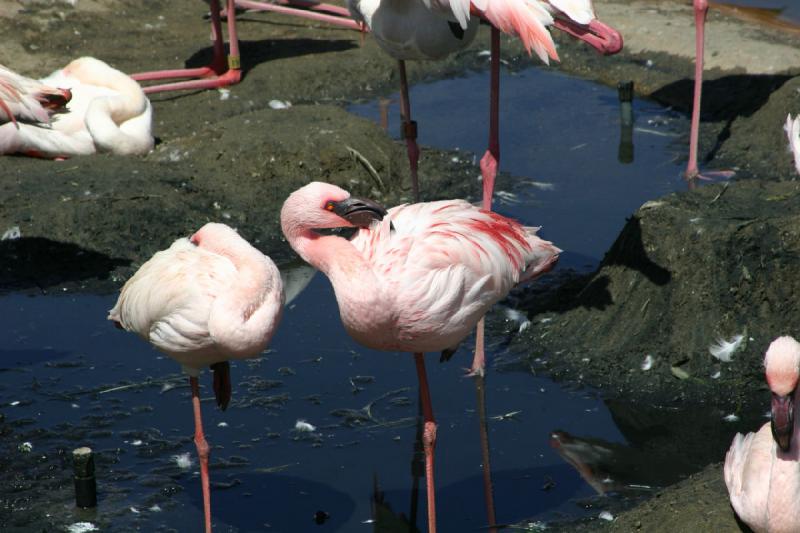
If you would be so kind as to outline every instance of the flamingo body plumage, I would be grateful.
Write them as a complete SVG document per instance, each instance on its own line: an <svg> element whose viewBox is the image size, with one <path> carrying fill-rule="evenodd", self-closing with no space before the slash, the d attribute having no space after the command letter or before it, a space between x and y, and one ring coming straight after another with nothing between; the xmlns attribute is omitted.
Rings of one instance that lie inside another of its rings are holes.
<svg viewBox="0 0 800 533"><path fill-rule="evenodd" d="M208 223L188 239L177 239L169 249L158 252L126 282L115 305L109 312L108 318L123 329L134 332L180 363L189 377L195 421L195 441L200 459L206 533L211 533L210 494L208 468L209 447L203 432L200 408L198 376L203 366L214 365L214 390L221 408L225 408L230 394L230 380L227 360L258 356L266 346L281 319L284 297L280 274L274 263L237 234L235 230L223 224Z"/></svg>
<svg viewBox="0 0 800 533"><path fill-rule="evenodd" d="M55 158L106 152L122 155L144 154L153 149L151 105L138 83L125 74L94 58L84 57L73 61L64 68L39 81L25 78L23 83L18 82L21 76L11 77L8 70L0 70L0 99L9 104L9 93L2 94L2 88L15 87L16 102L28 102L16 117L18 121L0 125L0 154L18 153ZM42 100L43 87L53 88L71 95L65 109L54 112L46 108L38 109L29 103ZM0 119L5 115L0 105Z"/></svg>
<svg viewBox="0 0 800 533"><path fill-rule="evenodd" d="M373 349L414 352L424 421L422 440L425 454L429 533L436 532L434 476L433 462L437 427L435 422L425 368L423 351L451 351L464 339L492 305L505 296L515 285L544 273L555 265L560 249L536 236L537 228L525 227L514 221L459 200L402 205L386 211L373 202L351 198L348 192L329 184L316 182L307 185L291 194L284 204L281 213L282 230L293 249L305 260L328 276L334 288L343 324L350 335L358 342ZM317 229L359 226L359 231L349 240L333 235L321 235Z"/></svg>
<svg viewBox="0 0 800 533"><path fill-rule="evenodd" d="M795 393L800 377L800 344L791 337L780 337L770 345L765 358L767 380L773 395L773 421L763 425L758 432L745 435L737 434L726 456L724 468L724 477L729 493L731 504L739 517L756 533L788 533L800 531L800 433L800 428L791 417L792 426L784 429L790 440L785 451L776 439L774 426L781 424L785 416L776 415L776 397L789 398L793 406L787 409L789 413L798 413L800 408L800 396Z"/></svg>
<svg viewBox="0 0 800 533"><path fill-rule="evenodd" d="M293 248L308 262L322 271L332 280L343 323L350 334L364 346L381 350L419 352L441 351L458 345L490 307L508 294L513 287L552 268L561 250L536 235L537 228L523 226L515 221L476 207L463 200L451 200L403 205L390 209L382 221L368 228L362 228L350 241L334 236L316 236L312 228L351 225L339 216L321 209L325 200L341 201L350 197L346 191L329 184L312 183L293 193L285 202L281 215L283 230ZM318 206L327 219L309 218L308 207Z"/></svg>

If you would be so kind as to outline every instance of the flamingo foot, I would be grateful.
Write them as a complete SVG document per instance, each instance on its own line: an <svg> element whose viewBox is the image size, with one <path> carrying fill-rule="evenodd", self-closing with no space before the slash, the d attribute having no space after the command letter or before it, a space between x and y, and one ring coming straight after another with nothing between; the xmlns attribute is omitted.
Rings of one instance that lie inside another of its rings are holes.
<svg viewBox="0 0 800 533"><path fill-rule="evenodd" d="M732 170L710 170L701 173L696 167L692 170L687 170L684 174L684 180L691 182L695 180L710 181L728 179L735 177L736 172Z"/></svg>
<svg viewBox="0 0 800 533"><path fill-rule="evenodd" d="M498 167L498 161L491 149L488 149L480 161L480 165L483 181L483 209L491 210L491 203Z"/></svg>
<svg viewBox="0 0 800 533"><path fill-rule="evenodd" d="M483 378L485 374L485 352L484 347L485 343L484 338L485 322L485 318L482 318L478 323L476 327L476 333L475 352L471 369L467 370L466 377L474 377Z"/></svg>
<svg viewBox="0 0 800 533"><path fill-rule="evenodd" d="M191 77L196 79L145 87L142 90L147 94L178 90L197 90L221 88L240 83L242 75L241 71L238 67L229 69L222 74L218 74L213 67L205 67L198 69L191 69L167 71L159 71L150 73L136 74L131 77L138 81L145 81L155 79ZM238 57L229 56L229 63L238 63Z"/></svg>

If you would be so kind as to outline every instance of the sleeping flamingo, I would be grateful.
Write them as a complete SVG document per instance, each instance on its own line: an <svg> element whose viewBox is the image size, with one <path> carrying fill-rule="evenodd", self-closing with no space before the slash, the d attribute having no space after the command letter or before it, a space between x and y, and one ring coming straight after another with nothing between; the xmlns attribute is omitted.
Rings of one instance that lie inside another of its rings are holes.
<svg viewBox="0 0 800 533"><path fill-rule="evenodd" d="M211 64L206 67L145 72L131 75L135 80L140 81L186 78L194 78L187 81L181 81L146 87L145 92L149 94L164 91L218 88L236 84L241 80L241 62L235 16L235 10L237 6L249 9L270 11L297 16L340 26L351 29L362 30L361 26L351 19L345 9L341 7L317 2L313 0L280 0L274 3L266 3L243 0L227 0L225 12L227 19L229 50L226 57L220 19L220 0L210 0L211 31L213 43L213 58Z"/></svg>
<svg viewBox="0 0 800 533"><path fill-rule="evenodd" d="M209 222L189 238L177 239L169 249L158 252L126 282L115 305L109 312L108 318L121 328L134 332L180 363L189 377L195 421L195 442L200 460L206 533L211 532L210 497L208 467L209 447L203 432L200 406L198 377L202 367L211 366L214 372L214 390L218 405L224 410L229 402L231 393L229 360L255 357L263 351L273 334L280 320L284 295L279 271L273 262L226 225Z"/></svg>
<svg viewBox="0 0 800 533"><path fill-rule="evenodd" d="M282 230L292 248L306 261L326 274L332 282L344 327L356 341L372 349L414 352L423 406L429 532L436 528L433 474L433 453L436 430L422 352L452 352L494 303L506 296L515 285L532 279L551 269L557 261L560 249L536 236L537 228L527 227L489 211L482 210L461 199L402 205L386 211L376 203L351 197L349 193L334 185L314 182L292 193L284 203L281 213ZM315 230L359 226L359 232L350 240L334 235L322 235Z"/></svg>
<svg viewBox="0 0 800 533"><path fill-rule="evenodd" d="M800 426L795 425L794 414L800 407L800 397L797 393L797 386L800 379L800 343L791 337L785 336L772 341L765 355L766 380L772 393L771 410L771 422L764 424L757 433L737 434L726 456L724 468L724 475L732 506L740 519L756 532L783 533L800 531L800 442Z"/></svg>
<svg viewBox="0 0 800 533"><path fill-rule="evenodd" d="M693 7L695 16L696 38L695 79L694 83L693 104L690 131L689 157L684 178L692 185L696 179L729 178L733 176L734 172L725 170L717 171L708 171L701 174L698 168L697 159L699 136L699 126L702 90L702 84L704 65L704 31L708 8L708 0L693 0Z"/></svg>
<svg viewBox="0 0 800 533"><path fill-rule="evenodd" d="M84 57L74 60L62 69L39 81L23 77L6 69L0 69L0 122L11 120L0 126L0 154L18 153L47 158L59 158L105 152L123 155L144 154L153 149L151 105L138 83L126 75L95 58Z"/></svg>

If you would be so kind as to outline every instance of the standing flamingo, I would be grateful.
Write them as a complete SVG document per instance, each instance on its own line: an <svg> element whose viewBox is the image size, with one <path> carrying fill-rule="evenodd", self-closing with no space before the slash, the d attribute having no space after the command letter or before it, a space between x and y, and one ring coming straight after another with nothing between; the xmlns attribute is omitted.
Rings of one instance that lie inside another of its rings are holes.
<svg viewBox="0 0 800 533"><path fill-rule="evenodd" d="M337 6L322 4L313 0L280 0L274 4L241 0L227 0L225 12L227 17L227 23L229 42L229 51L226 58L220 19L220 0L210 0L210 14L213 45L213 58L210 65L198 68L178 69L138 73L131 76L138 81L144 81L183 78L194 78L187 81L181 81L146 87L145 92L149 94L164 91L218 88L236 84L241 80L241 62L235 16L235 10L237 6L258 10L265 10L288 14L336 25L351 29L362 30L361 26L351 19L345 9ZM298 8L288 7L295 4Z"/></svg>
<svg viewBox="0 0 800 533"><path fill-rule="evenodd" d="M407 146L414 200L419 201L417 126L412 120L405 63L406 59L439 59L468 46L476 35L479 18L489 22L492 27L491 32L489 146L480 163L483 180L483 208L489 210L499 161L499 105L500 31L520 38L528 53L535 53L545 63L559 58L547 26L552 26L586 42L604 54L614 54L622 49L622 39L619 33L596 19L590 0L348 0L348 5L354 18L368 26L382 48L399 62L402 134ZM483 375L485 366L483 325L480 321L476 337L476 348L471 375Z"/></svg>
<svg viewBox="0 0 800 533"><path fill-rule="evenodd" d="M374 202L352 198L348 192L330 184L314 182L290 194L280 213L282 230L292 248L306 261L326 274L332 282L345 328L356 341L372 349L414 352L420 387L425 423L423 442L425 452L429 531L436 532L433 472L433 454L436 430L422 352L450 352L459 344L494 303L506 296L515 285L532 279L551 269L556 263L560 249L536 236L537 228L525 227L514 221L459 200L401 205L387 211ZM334 235L322 235L315 230L357 226L360 230L350 241Z"/></svg>
<svg viewBox="0 0 800 533"><path fill-rule="evenodd" d="M411 113L405 61L411 59L440 59L467 47L476 35L481 18L492 25L492 84L499 83L499 31L520 37L529 54L534 52L545 63L558 58L554 43L546 27L551 25L587 42L604 53L616 53L621 47L621 39L618 33L595 19L590 0L348 0L348 5L354 18L368 26L381 47L392 57L398 61L400 84L402 135L406 142L410 165L414 200L418 201L418 169L419 149L416 143L417 131L416 122L411 120ZM490 146L497 146L497 131L490 132ZM492 91L492 106L496 106L498 95ZM492 149L498 159L500 149Z"/></svg>
<svg viewBox="0 0 800 533"><path fill-rule="evenodd" d="M785 533L800 531L800 432L800 426L796 425L794 417L800 406L800 397L797 393L797 387L800 380L800 343L791 337L785 336L772 341L765 355L766 380L772 393L771 410L771 422L764 424L757 433L737 434L726 456L724 468L724 475L732 506L739 517L756 532Z"/></svg>
<svg viewBox="0 0 800 533"><path fill-rule="evenodd" d="M208 223L188 239L182 238L175 241L169 249L157 253L126 282L115 305L107 317L124 330L135 332L181 364L190 381L195 424L195 442L200 460L206 533L211 531L210 497L208 467L209 447L203 432L200 406L198 377L202 367L211 366L214 372L214 390L217 403L223 410L227 407L231 394L229 360L255 357L264 350L280 320L284 295L279 271L273 262L224 224Z"/></svg>
<svg viewBox="0 0 800 533"><path fill-rule="evenodd" d="M693 0L696 32L696 43L695 74L692 113L690 131L689 158L684 178L692 185L696 179L729 178L735 174L731 171L709 171L701 174L698 168L697 159L699 136L699 126L702 90L702 84L704 65L704 32L708 9L708 0Z"/></svg>
<svg viewBox="0 0 800 533"><path fill-rule="evenodd" d="M125 74L94 58L84 57L74 60L62 69L39 81L23 77L7 69L0 68L0 122L11 120L0 126L0 154L18 153L47 158L59 158L105 152L123 155L144 154L153 149L154 140L151 132L152 122L152 111L150 103L138 83Z"/></svg>

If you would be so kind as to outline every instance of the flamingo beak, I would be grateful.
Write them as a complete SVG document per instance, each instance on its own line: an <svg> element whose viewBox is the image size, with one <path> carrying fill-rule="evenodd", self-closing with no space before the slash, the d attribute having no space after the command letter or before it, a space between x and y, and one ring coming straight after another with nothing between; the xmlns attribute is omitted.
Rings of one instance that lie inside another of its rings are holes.
<svg viewBox="0 0 800 533"><path fill-rule="evenodd" d="M562 14L557 14L554 18L554 26L577 39L585 42L594 48L603 55L612 55L617 53L622 50L623 44L623 39L620 33L613 28L598 20L593 20L587 25L578 24Z"/></svg>
<svg viewBox="0 0 800 533"><path fill-rule="evenodd" d="M771 403L771 427L773 438L782 451L786 452L790 449L792 433L794 428L794 415L793 410L794 396L794 392L784 396L777 395L773 393Z"/></svg>
<svg viewBox="0 0 800 533"><path fill-rule="evenodd" d="M387 214L386 208L371 200L351 197L341 201L333 203L333 212L346 220L355 226L365 228L370 227L374 222L382 220Z"/></svg>

